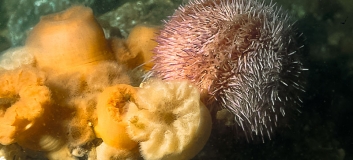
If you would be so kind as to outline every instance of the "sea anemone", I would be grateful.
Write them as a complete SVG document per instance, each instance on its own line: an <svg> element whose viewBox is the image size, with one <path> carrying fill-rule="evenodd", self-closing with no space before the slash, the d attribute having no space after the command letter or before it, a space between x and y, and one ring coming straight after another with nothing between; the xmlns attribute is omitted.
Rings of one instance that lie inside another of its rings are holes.
<svg viewBox="0 0 353 160"><path fill-rule="evenodd" d="M41 17L40 21L33 29L30 33L26 41L25 46L28 52L33 55L37 66L39 68L46 71L55 71L55 74L63 72L79 71L84 73L89 71L88 67L93 65L103 60L108 60L115 59L106 40L102 29L95 18L91 9L83 6L73 6L65 11Z"/></svg>
<svg viewBox="0 0 353 160"><path fill-rule="evenodd" d="M149 160L172 159L184 160L193 158L205 145L210 135L212 123L211 120L211 116L208 110L200 100L200 94L197 88L192 85L187 81L170 81L166 82L161 80L153 79L143 84L142 88L138 89L135 103L129 103L127 112L125 118L128 123L128 133L133 140L140 142L140 148L141 154L144 158Z"/></svg>
<svg viewBox="0 0 353 160"><path fill-rule="evenodd" d="M128 102L134 102L136 98L136 90L132 86L124 84L119 84L111 87L107 87L98 97L97 106L97 117L98 121L94 128L97 137L102 139L106 144L112 147L116 148L120 150L127 150L127 151L131 150L137 146L136 142L130 139L126 131L127 123L124 119L125 114L129 108L126 107Z"/></svg>
<svg viewBox="0 0 353 160"><path fill-rule="evenodd" d="M304 69L298 55L302 47L298 42L299 35L294 28L287 15L273 4L267 5L256 0L191 0L188 4L179 8L167 22L157 38L158 45L155 49L155 55L152 61L156 64L152 69L152 74L165 80L178 80L185 79L189 80L198 87L202 95L202 100L208 107L219 106L226 109L235 115L235 121L245 133L253 138L254 133L262 137L266 133L269 137L273 127L277 122L279 113L284 116L286 110L301 103L298 95L303 89L300 78Z"/></svg>
<svg viewBox="0 0 353 160"><path fill-rule="evenodd" d="M126 41L116 38L112 38L112 48L117 60L132 69L141 65L143 65L144 70L150 70L154 64L150 61L153 55L153 49L157 44L155 40L158 30L158 28L139 25L134 27L130 33Z"/></svg>
<svg viewBox="0 0 353 160"><path fill-rule="evenodd" d="M0 144L6 145L17 142L19 138L22 139L26 139L30 140L34 138L29 139L28 135L32 135L31 133L35 132L38 138L38 133L42 134L45 133L43 118L45 110L48 110L52 102L50 89L44 85L44 83L46 78L43 72L33 68L21 68L13 70L0 73Z"/></svg>
<svg viewBox="0 0 353 160"><path fill-rule="evenodd" d="M97 96L105 89L111 86L122 83L126 84L130 84L130 79L125 72L123 67L114 61L101 61L93 67L89 75L84 75L79 72L64 73L58 74L50 74L47 79L46 84L52 92L52 98L56 101L50 112L55 120L60 119L60 121L56 121L55 129L59 129L65 132L65 134L59 136L66 140L69 145L75 147L84 145L96 138L91 124L97 119L95 113L97 102Z"/></svg>

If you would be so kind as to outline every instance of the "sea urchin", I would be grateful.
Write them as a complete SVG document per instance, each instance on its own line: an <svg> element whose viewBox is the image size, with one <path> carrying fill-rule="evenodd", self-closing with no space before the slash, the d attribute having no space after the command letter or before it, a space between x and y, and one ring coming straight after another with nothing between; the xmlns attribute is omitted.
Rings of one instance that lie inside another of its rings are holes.
<svg viewBox="0 0 353 160"><path fill-rule="evenodd" d="M253 134L263 136L272 132L272 126L276 125L278 115L285 114L285 110L299 104L301 101L298 95L302 89L300 78L304 69L299 59L300 46L297 41L300 36L293 28L293 24L289 22L289 17L273 4L267 5L255 0L191 0L187 5L180 7L166 23L157 39L158 45L155 49L154 61L155 65L152 70L153 75L167 80L174 79L187 79L200 88L204 103L209 107L217 105L227 109L235 115L235 121L246 134L253 138Z"/></svg>

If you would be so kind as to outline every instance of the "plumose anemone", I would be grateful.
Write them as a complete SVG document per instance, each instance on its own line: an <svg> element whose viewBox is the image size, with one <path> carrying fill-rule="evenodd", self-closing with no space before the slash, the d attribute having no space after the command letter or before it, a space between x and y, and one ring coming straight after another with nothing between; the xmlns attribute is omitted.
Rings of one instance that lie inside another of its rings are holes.
<svg viewBox="0 0 353 160"><path fill-rule="evenodd" d="M280 116L285 114L285 110L292 109L299 105L301 101L299 94L303 89L301 79L304 69L299 56L302 46L299 42L301 34L297 33L287 14L279 9L273 4L268 4L255 0L192 0L187 4L179 8L167 22L156 39L158 43L153 60L155 64L151 71L152 75L159 77L165 80L173 80L188 79L199 88L203 101L208 107L219 106L226 109L235 115L235 121L242 129L246 135L253 139L255 135L259 135L263 138L266 133L269 137Z"/></svg>
<svg viewBox="0 0 353 160"><path fill-rule="evenodd" d="M157 78L143 83L138 87L132 87L131 83L138 85L141 80L143 71L149 70L154 64L149 62L153 54L152 50L157 44L155 38L158 28L142 26L134 27L127 40L118 38L106 39L103 31L93 14L92 9L81 5L75 5L61 12L43 16L40 21L30 32L25 45L7 51L0 59L7 58L0 61L0 159L49 159L53 160L64 159L72 160L77 159L107 160L114 159L139 159L158 160L175 159L179 160L190 159L200 152L208 140L212 129L212 121L210 112L201 101L199 89L186 80L182 81L163 81ZM143 62L145 67L139 68Z"/></svg>

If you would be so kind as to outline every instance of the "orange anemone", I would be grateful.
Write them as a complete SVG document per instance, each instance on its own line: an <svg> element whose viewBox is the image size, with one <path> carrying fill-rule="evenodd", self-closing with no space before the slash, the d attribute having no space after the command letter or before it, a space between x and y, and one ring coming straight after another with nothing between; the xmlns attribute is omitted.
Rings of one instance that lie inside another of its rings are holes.
<svg viewBox="0 0 353 160"><path fill-rule="evenodd" d="M26 41L26 46L29 52L34 55L37 67L45 71L52 70L58 72L79 71L85 73L91 69L88 67L102 60L115 59L105 38L103 30L94 17L92 10L90 8L82 6L74 6L62 12L57 13L45 16L43 16L38 24L34 27Z"/></svg>
<svg viewBox="0 0 353 160"><path fill-rule="evenodd" d="M105 143L115 148L123 150L130 150L136 147L137 145L136 141L131 140L127 133L126 129L127 123L124 119L125 114L128 110L127 105L128 102L134 102L136 95L136 90L132 86L124 84L119 84L114 86L106 88L98 97L97 108L97 117L98 121L96 126L94 128L96 136L102 138Z"/></svg>

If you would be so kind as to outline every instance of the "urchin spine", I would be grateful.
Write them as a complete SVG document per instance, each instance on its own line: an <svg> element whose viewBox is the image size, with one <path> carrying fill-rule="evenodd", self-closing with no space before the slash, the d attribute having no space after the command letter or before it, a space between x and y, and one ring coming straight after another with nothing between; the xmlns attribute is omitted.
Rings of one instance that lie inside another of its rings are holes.
<svg viewBox="0 0 353 160"><path fill-rule="evenodd" d="M285 110L301 103L298 92L304 90L301 84L300 78L304 69L299 57L301 47L297 41L298 37L295 32L287 14L277 8L271 3L267 5L255 0L195 0L190 2L186 6L180 7L166 24L156 41L160 44L156 47L155 63L152 72L163 79L188 79L200 88L201 93L206 93L206 104L211 105L215 103L235 114L235 120L245 133L252 138L254 133L263 137L266 133L269 138L273 125L277 126L278 114L285 115Z"/></svg>

